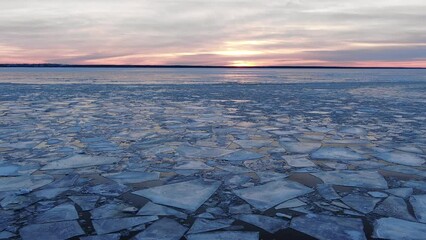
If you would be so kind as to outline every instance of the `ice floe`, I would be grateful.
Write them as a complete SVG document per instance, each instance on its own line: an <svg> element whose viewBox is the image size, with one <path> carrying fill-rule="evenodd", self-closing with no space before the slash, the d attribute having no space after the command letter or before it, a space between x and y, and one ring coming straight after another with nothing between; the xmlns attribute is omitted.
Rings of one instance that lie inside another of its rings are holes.
<svg viewBox="0 0 426 240"><path fill-rule="evenodd" d="M324 215L310 214L306 214L308 215L293 218L290 227L296 230L304 233L321 240L337 239L346 240L366 240L361 219L341 217L337 217Z"/></svg>
<svg viewBox="0 0 426 240"><path fill-rule="evenodd" d="M289 223L288 221L277 218L275 218L267 216L252 214L244 214L236 216L236 219L243 221L256 226L265 230L270 233L274 233L280 230L284 229L288 227Z"/></svg>
<svg viewBox="0 0 426 240"><path fill-rule="evenodd" d="M259 238L259 233L255 232L229 231L219 231L215 232L204 233L194 234L190 234L185 237L189 240L231 240L229 239L236 240L258 240Z"/></svg>
<svg viewBox="0 0 426 240"><path fill-rule="evenodd" d="M379 219L374 222L374 231L372 237L377 238L394 240L398 240L402 239L407 240L424 240L424 234L426 231L426 224L418 223L410 221L389 217L387 218L383 218Z"/></svg>
<svg viewBox="0 0 426 240"><path fill-rule="evenodd" d="M419 222L426 223L426 195L412 195L409 200L411 205L412 205L414 212L414 213L416 217Z"/></svg>
<svg viewBox="0 0 426 240"><path fill-rule="evenodd" d="M49 240L66 239L71 238L77 236L84 235L85 233L80 226L77 221L64 221L60 222L49 223L37 224L33 224L22 227L19 231L20 235L23 240Z"/></svg>
<svg viewBox="0 0 426 240"><path fill-rule="evenodd" d="M97 234L103 234L115 232L125 229L127 229L143 224L158 220L158 217L154 216L141 216L139 217L120 218L104 219L97 219L92 221L93 226Z"/></svg>
<svg viewBox="0 0 426 240"><path fill-rule="evenodd" d="M104 165L112 164L120 161L120 159L115 157L94 156L88 155L75 155L68 158L63 159L50 162L41 169L44 170L64 169L75 168L79 168L91 166Z"/></svg>
<svg viewBox="0 0 426 240"><path fill-rule="evenodd" d="M411 166L419 166L423 165L426 161L425 159L421 158L415 154L404 152L396 151L392 151L394 152L385 152L377 153L375 156L378 158L388 162L404 165Z"/></svg>
<svg viewBox="0 0 426 240"><path fill-rule="evenodd" d="M166 218L162 218L152 224L147 228L143 231L135 236L134 239L139 240L179 240L185 233L188 229L177 222L171 219Z"/></svg>
<svg viewBox="0 0 426 240"><path fill-rule="evenodd" d="M156 203L188 210L193 211L197 210L219 187L221 183L217 181L207 181L199 179L189 181L170 184L141 190L134 192L133 193L147 198Z"/></svg>
<svg viewBox="0 0 426 240"><path fill-rule="evenodd" d="M256 186L242 189L234 190L234 193L238 196L243 199L256 208L262 211L264 211L277 205L287 200L312 192L313 190L301 184L292 181L286 180L279 180Z"/></svg>
<svg viewBox="0 0 426 240"><path fill-rule="evenodd" d="M347 161L357 161L366 159L365 157L358 153L348 148L334 147L322 147L316 151L312 153L311 152L311 157L316 160L328 160Z"/></svg>
<svg viewBox="0 0 426 240"><path fill-rule="evenodd" d="M176 210L172 208L160 205L151 202L147 202L137 213L137 215L141 215L168 216L175 216L179 218L186 219L188 215L184 213Z"/></svg>
<svg viewBox="0 0 426 240"><path fill-rule="evenodd" d="M200 233L205 232L222 229L231 226L234 221L233 219L220 219L210 220L201 218L197 218L187 233L188 234Z"/></svg>
<svg viewBox="0 0 426 240"><path fill-rule="evenodd" d="M379 173L375 171L360 171L344 170L339 171L329 171L310 173L313 175L321 179L324 183L345 186L357 187L368 188L387 189L388 187L386 180Z"/></svg>

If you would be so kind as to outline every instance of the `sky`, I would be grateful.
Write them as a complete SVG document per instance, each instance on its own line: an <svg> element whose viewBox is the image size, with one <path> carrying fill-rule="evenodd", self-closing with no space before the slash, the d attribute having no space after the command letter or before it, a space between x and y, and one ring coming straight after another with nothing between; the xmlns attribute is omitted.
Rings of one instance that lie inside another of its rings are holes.
<svg viewBox="0 0 426 240"><path fill-rule="evenodd" d="M379 67L383 66L396 67L426 67L426 0L264 0L260 1L246 0L100 0L0 0L0 63L47 63L80 64L207 65L250 66L285 65L346 66Z"/></svg>

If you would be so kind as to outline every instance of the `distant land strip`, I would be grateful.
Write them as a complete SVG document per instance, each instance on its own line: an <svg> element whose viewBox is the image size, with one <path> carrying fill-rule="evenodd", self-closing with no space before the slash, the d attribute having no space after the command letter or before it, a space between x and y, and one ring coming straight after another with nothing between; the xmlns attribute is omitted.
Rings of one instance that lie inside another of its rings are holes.
<svg viewBox="0 0 426 240"><path fill-rule="evenodd" d="M67 64L41 63L43 64L0 64L0 67L13 67L46 68L227 68L238 69L242 68L249 69L280 69L278 68L287 69L426 69L426 68L422 67L362 67L340 66L223 66L201 65L113 65L103 64L89 65Z"/></svg>

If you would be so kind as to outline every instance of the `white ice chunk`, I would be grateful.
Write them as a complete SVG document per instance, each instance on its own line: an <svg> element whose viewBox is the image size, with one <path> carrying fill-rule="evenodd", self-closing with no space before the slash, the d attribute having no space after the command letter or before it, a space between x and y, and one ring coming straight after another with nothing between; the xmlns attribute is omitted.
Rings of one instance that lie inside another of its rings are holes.
<svg viewBox="0 0 426 240"><path fill-rule="evenodd" d="M292 166L293 167L316 167L316 164L310 160L305 156L293 155L289 155L291 156L284 156L284 158L288 165Z"/></svg>
<svg viewBox="0 0 426 240"><path fill-rule="evenodd" d="M324 183L345 186L357 187L368 188L387 189L388 188L386 180L379 173L375 171L363 171L339 170L337 171L328 171L312 173L311 174L321 179Z"/></svg>
<svg viewBox="0 0 426 240"><path fill-rule="evenodd" d="M85 234L85 233L80 226L77 221L65 221L61 222L49 223L27 225L20 229L20 235L23 240L51 240L66 239Z"/></svg>
<svg viewBox="0 0 426 240"><path fill-rule="evenodd" d="M115 173L103 174L103 176L108 178L118 183L125 184L130 184L143 182L155 180L159 179L161 173L157 172L121 172L119 173Z"/></svg>
<svg viewBox="0 0 426 240"><path fill-rule="evenodd" d="M348 148L340 147L322 147L316 151L312 153L311 152L311 157L316 160L329 160L348 161L357 161L367 159L358 153L353 151Z"/></svg>
<svg viewBox="0 0 426 240"><path fill-rule="evenodd" d="M296 198L289 200L280 204L275 207L275 209L292 208L298 207L306 205L306 203Z"/></svg>
<svg viewBox="0 0 426 240"><path fill-rule="evenodd" d="M195 158L216 158L231 153L236 151L232 150L221 148L203 147L187 145L181 145L177 150L180 154L186 157Z"/></svg>
<svg viewBox="0 0 426 240"><path fill-rule="evenodd" d="M412 195L413 191L413 188L392 188L394 189L390 189L386 190L386 192L398 197L405 198L407 198Z"/></svg>
<svg viewBox="0 0 426 240"><path fill-rule="evenodd" d="M159 186L151 188L140 190L133 193L147 198L156 203L188 210L193 211L197 210L219 187L221 183L217 181L205 181L201 179L198 179L189 181L182 182Z"/></svg>
<svg viewBox="0 0 426 240"><path fill-rule="evenodd" d="M288 177L288 175L283 173L273 172L256 172L256 175L260 178L260 182L263 183L264 183L277 180L283 179L287 177Z"/></svg>
<svg viewBox="0 0 426 240"><path fill-rule="evenodd" d="M54 180L52 176L46 175L35 175L34 176L30 176L8 177L4 177L0 178L0 192L5 191L17 191L21 189L26 189L31 191L35 189L39 188L50 183Z"/></svg>
<svg viewBox="0 0 426 240"><path fill-rule="evenodd" d="M265 230L270 233L275 233L279 231L288 227L289 223L288 221L281 219L267 216L252 214L242 214L244 215L239 215L235 218L256 226Z"/></svg>
<svg viewBox="0 0 426 240"><path fill-rule="evenodd" d="M217 232L195 234L193 234L186 236L188 240L258 240L259 238L259 233L257 232L252 232L232 231L217 231Z"/></svg>
<svg viewBox="0 0 426 240"><path fill-rule="evenodd" d="M187 230L187 228L181 225L177 222L171 219L164 218L157 221L152 224L146 229L142 232L138 234L133 238L136 240L180 240Z"/></svg>
<svg viewBox="0 0 426 240"><path fill-rule="evenodd" d="M36 217L36 222L38 223L57 222L61 221L74 220L79 218L78 214L74 206L75 205L67 204L63 204L50 209Z"/></svg>
<svg viewBox="0 0 426 240"><path fill-rule="evenodd" d="M291 228L304 233L321 240L339 239L340 240L366 240L363 228L363 224L361 219L341 217L327 216L325 215L309 214L307 215L293 218L291 222Z"/></svg>
<svg viewBox="0 0 426 240"><path fill-rule="evenodd" d="M59 160L50 162L41 169L44 170L64 169L75 168L79 168L91 166L103 165L107 165L115 163L120 161L120 159L115 157L94 156L88 155L75 155L68 158L66 158Z"/></svg>
<svg viewBox="0 0 426 240"><path fill-rule="evenodd" d="M239 150L241 151L234 152L229 154L222 157L223 160L232 161L241 161L258 159L263 157L263 155L258 153L244 150Z"/></svg>
<svg viewBox="0 0 426 240"><path fill-rule="evenodd" d="M391 152L385 152L377 153L375 156L378 158L388 162L404 165L411 166L420 166L425 163L425 160L416 155L416 154L398 151L395 151Z"/></svg>
<svg viewBox="0 0 426 240"><path fill-rule="evenodd" d="M95 229L97 234L103 234L115 232L125 229L128 229L139 225L157 220L158 220L158 216L143 216L141 217L117 218L115 219L101 219L93 220L92 222L93 226Z"/></svg>
<svg viewBox="0 0 426 240"><path fill-rule="evenodd" d="M376 198L355 194L349 194L341 199L345 204L358 211L362 213L366 214L374 210L375 205L381 200Z"/></svg>
<svg viewBox="0 0 426 240"><path fill-rule="evenodd" d="M374 222L374 228L373 237L376 238L395 240L402 240L400 239L409 240L425 240L426 224L418 223L399 219L391 217L387 218L383 218L379 219Z"/></svg>
<svg viewBox="0 0 426 240"><path fill-rule="evenodd" d="M374 213L376 213L383 216L389 217L393 217L407 220L411 221L415 221L414 217L408 212L407 204L405 203L404 199L392 196L387 197L384 201L380 203L374 211Z"/></svg>
<svg viewBox="0 0 426 240"><path fill-rule="evenodd" d="M313 191L312 189L307 187L303 185L292 181L286 180L279 180L256 186L243 189L235 190L234 191L235 194L259 210L264 211L281 203L287 200L309 193Z"/></svg>
<svg viewBox="0 0 426 240"><path fill-rule="evenodd" d="M287 152L300 154L305 153L309 153L321 147L321 143L303 142L280 142L281 145L285 148Z"/></svg>
<svg viewBox="0 0 426 240"><path fill-rule="evenodd" d="M239 145L243 148L259 148L271 145L271 141L269 140L235 140L234 142Z"/></svg>
<svg viewBox="0 0 426 240"><path fill-rule="evenodd" d="M137 213L137 215L147 215L166 216L175 216L179 218L186 219L187 215L186 214L166 206L159 205L151 202L149 202L143 206Z"/></svg>
<svg viewBox="0 0 426 240"><path fill-rule="evenodd" d="M317 186L317 190L322 197L327 200L334 200L342 198L337 194L337 193L332 186L333 185L325 184L318 184Z"/></svg>
<svg viewBox="0 0 426 240"><path fill-rule="evenodd" d="M197 218L189 230L187 234L201 233L210 231L222 229L231 226L234 221L233 219L220 219L210 220L202 218Z"/></svg>
<svg viewBox="0 0 426 240"><path fill-rule="evenodd" d="M193 169L198 170L213 170L214 168L200 161L185 161L181 162L178 162L174 168L174 169L187 170Z"/></svg>
<svg viewBox="0 0 426 240"><path fill-rule="evenodd" d="M410 203L412 206L416 217L419 222L426 223L426 195L414 195L410 197Z"/></svg>
<svg viewBox="0 0 426 240"><path fill-rule="evenodd" d="M70 196L69 198L75 203L80 206L80 208L84 211L86 211L94 209L97 202L99 198L99 196Z"/></svg>

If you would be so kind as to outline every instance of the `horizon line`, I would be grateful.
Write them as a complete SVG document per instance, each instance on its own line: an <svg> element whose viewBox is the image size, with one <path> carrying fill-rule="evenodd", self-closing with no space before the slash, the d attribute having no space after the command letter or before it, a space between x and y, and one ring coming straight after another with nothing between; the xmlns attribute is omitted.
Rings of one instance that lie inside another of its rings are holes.
<svg viewBox="0 0 426 240"><path fill-rule="evenodd" d="M57 68L63 67L68 68L229 68L238 69L240 68L247 69L266 68L264 69L272 68L303 69L307 68L328 69L426 69L426 67L391 67L381 66L383 67L375 66L328 66L306 65L284 65L244 66L217 65L187 65L183 64L165 65L159 65L119 64L69 64L47 63L5 63L0 65L0 67L31 67L38 68L36 67Z"/></svg>

